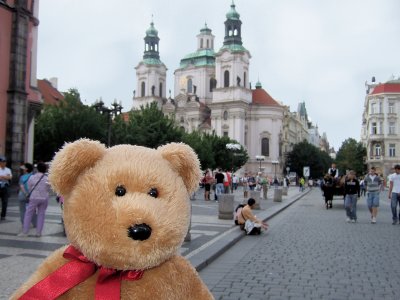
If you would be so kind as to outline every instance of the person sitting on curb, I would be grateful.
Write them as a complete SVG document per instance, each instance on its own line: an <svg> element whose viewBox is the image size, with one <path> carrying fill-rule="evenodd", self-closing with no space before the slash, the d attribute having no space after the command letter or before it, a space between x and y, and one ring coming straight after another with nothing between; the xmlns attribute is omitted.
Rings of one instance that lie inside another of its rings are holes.
<svg viewBox="0 0 400 300"><path fill-rule="evenodd" d="M241 229L246 231L247 235L254 235L258 234L258 236L261 232L261 229L265 229L265 231L268 227L267 223L260 220L253 214L252 209L256 203L255 199L251 198L249 198L247 202L247 205L243 207L239 216L238 217L238 222L240 226Z"/></svg>

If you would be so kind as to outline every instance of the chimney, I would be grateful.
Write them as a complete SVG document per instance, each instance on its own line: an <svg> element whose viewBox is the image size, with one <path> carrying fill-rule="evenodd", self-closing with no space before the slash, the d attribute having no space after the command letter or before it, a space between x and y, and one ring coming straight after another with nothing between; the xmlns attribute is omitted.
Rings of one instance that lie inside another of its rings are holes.
<svg viewBox="0 0 400 300"><path fill-rule="evenodd" d="M51 84L53 88L57 89L58 87L58 79L57 77L53 77L49 79L49 81Z"/></svg>

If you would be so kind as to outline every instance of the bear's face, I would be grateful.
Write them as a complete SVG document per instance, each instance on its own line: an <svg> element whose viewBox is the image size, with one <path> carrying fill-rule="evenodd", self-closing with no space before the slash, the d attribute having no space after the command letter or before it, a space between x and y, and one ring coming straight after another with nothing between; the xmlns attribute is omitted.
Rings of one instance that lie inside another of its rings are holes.
<svg viewBox="0 0 400 300"><path fill-rule="evenodd" d="M68 238L73 246L77 247L90 260L105 267L123 270L147 269L158 265L179 251L180 247L187 232L190 215L190 209L188 188L183 178L176 170L174 159L169 161L163 156L161 151L137 146L121 145L106 150L100 159L93 164L76 175L74 186L69 193L65 195L64 210L64 220Z"/></svg>

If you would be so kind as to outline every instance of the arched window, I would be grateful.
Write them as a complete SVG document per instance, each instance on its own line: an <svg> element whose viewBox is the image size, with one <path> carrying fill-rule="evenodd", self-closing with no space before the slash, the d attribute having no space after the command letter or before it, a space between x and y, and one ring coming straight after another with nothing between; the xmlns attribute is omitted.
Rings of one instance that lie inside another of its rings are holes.
<svg viewBox="0 0 400 300"><path fill-rule="evenodd" d="M207 50L209 47L209 40L208 39L206 40Z"/></svg>
<svg viewBox="0 0 400 300"><path fill-rule="evenodd" d="M236 36L238 35L238 30L235 28L233 32L233 35Z"/></svg>
<svg viewBox="0 0 400 300"><path fill-rule="evenodd" d="M216 89L216 85L217 83L215 78L211 78L210 81L210 92L212 92L215 87Z"/></svg>
<svg viewBox="0 0 400 300"><path fill-rule="evenodd" d="M182 123L184 123L184 118L185 117L181 116L180 121Z"/></svg>
<svg viewBox="0 0 400 300"><path fill-rule="evenodd" d="M189 78L187 82L187 91L188 93L192 93L193 84L192 83L192 79Z"/></svg>
<svg viewBox="0 0 400 300"><path fill-rule="evenodd" d="M141 97L145 97L145 82L142 82L141 85Z"/></svg>
<svg viewBox="0 0 400 300"><path fill-rule="evenodd" d="M226 111L224 111L223 115L223 119L226 120L228 119L228 112Z"/></svg>
<svg viewBox="0 0 400 300"><path fill-rule="evenodd" d="M261 155L265 156L269 156L269 139L267 138L262 138L261 145Z"/></svg>
<svg viewBox="0 0 400 300"><path fill-rule="evenodd" d="M243 87L246 87L246 72L244 72L243 77Z"/></svg>
<svg viewBox="0 0 400 300"><path fill-rule="evenodd" d="M203 46L203 40L201 37L200 42L200 47L202 50Z"/></svg>
<svg viewBox="0 0 400 300"><path fill-rule="evenodd" d="M151 91L153 97L155 94L155 87L154 84L151 88Z"/></svg>
<svg viewBox="0 0 400 300"><path fill-rule="evenodd" d="M162 93L163 85L161 81L159 84L159 97L162 97Z"/></svg>
<svg viewBox="0 0 400 300"><path fill-rule="evenodd" d="M227 69L224 73L224 87L229 87L229 72Z"/></svg>

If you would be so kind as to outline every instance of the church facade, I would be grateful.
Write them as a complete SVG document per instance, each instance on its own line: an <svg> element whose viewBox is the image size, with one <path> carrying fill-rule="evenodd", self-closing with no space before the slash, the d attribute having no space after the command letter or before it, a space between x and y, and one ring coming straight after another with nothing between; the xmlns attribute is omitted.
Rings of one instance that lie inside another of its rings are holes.
<svg viewBox="0 0 400 300"><path fill-rule="evenodd" d="M197 36L197 50L185 56L181 59L179 68L174 71L174 96L166 98L166 66L161 62L158 47L158 32L152 23L146 32L144 57L136 67L137 83L133 99L133 109L137 109L141 106L155 101L164 113L174 117L178 124L187 131L191 132L195 130L210 133L214 131L218 136L227 136L235 140L247 149L249 156L248 163L242 168L241 173L262 171L270 177L281 176L284 168L284 157L282 148L285 143L283 134L284 120L288 108L274 99L264 90L258 81L253 89L249 81L251 69L251 55L249 50L243 46L241 31L242 22L233 2L226 16L224 42L218 51L214 50L214 35L206 23Z"/></svg>

